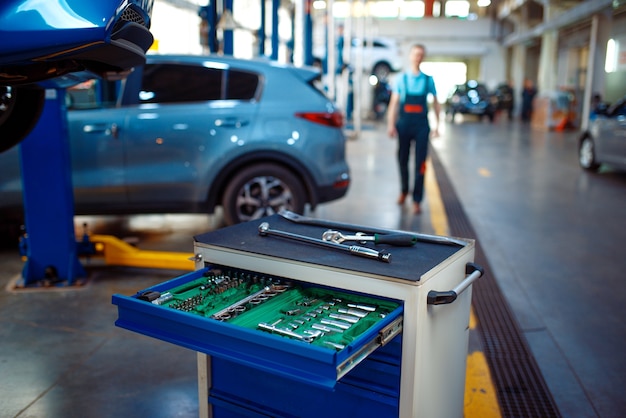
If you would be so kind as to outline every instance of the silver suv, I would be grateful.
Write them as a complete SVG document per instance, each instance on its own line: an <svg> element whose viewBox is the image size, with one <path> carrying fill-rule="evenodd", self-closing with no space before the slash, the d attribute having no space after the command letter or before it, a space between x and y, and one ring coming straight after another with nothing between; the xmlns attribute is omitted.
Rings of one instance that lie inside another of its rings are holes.
<svg viewBox="0 0 626 418"><path fill-rule="evenodd" d="M76 214L190 213L213 213L217 206L222 206L226 223L231 224L254 219L285 209L301 213L307 204L312 208L321 203L341 198L347 191L350 181L349 170L345 158L345 140L341 113L317 86L319 74L315 69L280 65L267 60L243 60L219 56L148 56L146 65L137 68L123 81L114 82L95 79L68 90L68 125L71 150L75 207ZM18 148L0 154L0 218L21 216L21 195Z"/></svg>
<svg viewBox="0 0 626 418"><path fill-rule="evenodd" d="M579 139L579 163L582 168L588 171L598 171L603 163L605 163L621 170L626 170L626 95L613 105L607 108L601 108L594 110L590 121L588 130L583 132Z"/></svg>

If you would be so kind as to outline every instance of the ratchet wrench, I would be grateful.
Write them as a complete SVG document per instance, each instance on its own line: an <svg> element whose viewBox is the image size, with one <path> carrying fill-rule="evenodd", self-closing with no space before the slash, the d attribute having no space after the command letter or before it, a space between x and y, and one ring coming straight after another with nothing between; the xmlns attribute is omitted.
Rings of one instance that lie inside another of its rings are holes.
<svg viewBox="0 0 626 418"><path fill-rule="evenodd" d="M376 259L380 261L389 263L391 260L391 254L385 250L377 251L369 248L353 245L345 245L297 234L285 231L270 229L269 222L264 222L259 225L258 229L261 236L271 235L294 240L345 251L353 255Z"/></svg>
<svg viewBox="0 0 626 418"><path fill-rule="evenodd" d="M399 233L387 234L380 234L376 233L373 235L366 235L362 233L358 233L355 235L345 235L335 230L328 230L323 233L322 238L325 241L332 241L340 244L346 241L357 241L361 243L364 243L368 241L374 242L374 244L388 244L398 246L413 246L418 242L417 237L412 235Z"/></svg>

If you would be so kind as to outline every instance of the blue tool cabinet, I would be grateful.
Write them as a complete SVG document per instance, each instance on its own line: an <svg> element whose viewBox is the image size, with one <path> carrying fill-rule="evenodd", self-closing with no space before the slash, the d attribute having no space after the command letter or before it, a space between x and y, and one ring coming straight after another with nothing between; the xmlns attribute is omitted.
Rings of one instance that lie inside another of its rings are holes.
<svg viewBox="0 0 626 418"><path fill-rule="evenodd" d="M318 238L327 229L316 225L297 225L275 214L264 219L228 227L195 237L196 271L140 291L131 296L113 295L113 303L118 306L119 317L115 324L126 329L189 348L197 352L200 411L202 417L412 417L462 417L471 291L471 282L483 273L473 268L474 241L465 239L459 246L424 240L410 247L386 247L393 257L390 263L353 256L345 252L258 234L258 225L268 221L273 228ZM139 298L147 293L161 294L197 279L216 266L220 268L233 268L288 280L300 285L371 298L381 303L390 303L396 307L342 348L324 347L257 329L251 329L155 304Z"/></svg>

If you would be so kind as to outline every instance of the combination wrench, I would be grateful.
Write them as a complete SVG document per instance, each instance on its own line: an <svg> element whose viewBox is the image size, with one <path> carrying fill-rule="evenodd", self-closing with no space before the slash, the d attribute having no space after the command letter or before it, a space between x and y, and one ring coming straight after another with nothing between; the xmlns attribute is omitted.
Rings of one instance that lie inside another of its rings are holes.
<svg viewBox="0 0 626 418"><path fill-rule="evenodd" d="M388 251L384 250L379 251L364 247L353 245L346 245L314 238L285 231L270 229L270 226L268 222L264 222L260 224L258 229L261 236L266 236L271 235L303 242L311 244L330 248L347 252L353 255L369 258L372 258L383 262L390 263L391 259L391 255Z"/></svg>

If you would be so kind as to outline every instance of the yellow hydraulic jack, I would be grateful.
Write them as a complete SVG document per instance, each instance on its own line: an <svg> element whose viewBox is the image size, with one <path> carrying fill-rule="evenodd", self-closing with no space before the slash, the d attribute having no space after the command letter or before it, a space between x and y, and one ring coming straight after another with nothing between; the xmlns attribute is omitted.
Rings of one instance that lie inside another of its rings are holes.
<svg viewBox="0 0 626 418"><path fill-rule="evenodd" d="M102 257L107 265L123 266L145 268L154 268L187 270L191 271L195 268L193 253L142 250L116 237L108 235L85 235L81 244L79 241L79 248L82 246L83 251L79 251L79 254L91 257ZM89 250L85 251L88 246Z"/></svg>

